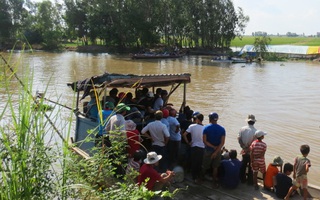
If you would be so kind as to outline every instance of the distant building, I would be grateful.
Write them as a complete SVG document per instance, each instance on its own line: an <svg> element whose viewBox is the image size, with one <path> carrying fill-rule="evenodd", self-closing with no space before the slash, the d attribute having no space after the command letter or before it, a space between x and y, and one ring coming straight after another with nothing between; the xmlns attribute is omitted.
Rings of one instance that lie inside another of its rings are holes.
<svg viewBox="0 0 320 200"><path fill-rule="evenodd" d="M297 37L298 35L298 34L290 32L287 32L286 35L288 37Z"/></svg>
<svg viewBox="0 0 320 200"><path fill-rule="evenodd" d="M268 35L267 32L257 31L258 32L253 32L252 35L255 36L267 36Z"/></svg>
<svg viewBox="0 0 320 200"><path fill-rule="evenodd" d="M317 32L317 37L320 37L320 32Z"/></svg>

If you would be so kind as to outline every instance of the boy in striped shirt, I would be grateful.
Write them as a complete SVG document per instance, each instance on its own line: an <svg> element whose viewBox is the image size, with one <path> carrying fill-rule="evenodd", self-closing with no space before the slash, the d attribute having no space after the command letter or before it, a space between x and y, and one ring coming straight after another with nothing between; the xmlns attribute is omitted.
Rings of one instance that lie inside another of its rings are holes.
<svg viewBox="0 0 320 200"><path fill-rule="evenodd" d="M265 157L264 157L267 147L266 143L263 142L264 136L268 134L267 133L260 130L258 130L255 132L255 136L256 140L253 141L250 147L250 155L251 165L253 172L253 183L256 190L260 189L259 188L257 181L257 176L259 170L263 175L263 180L266 172Z"/></svg>

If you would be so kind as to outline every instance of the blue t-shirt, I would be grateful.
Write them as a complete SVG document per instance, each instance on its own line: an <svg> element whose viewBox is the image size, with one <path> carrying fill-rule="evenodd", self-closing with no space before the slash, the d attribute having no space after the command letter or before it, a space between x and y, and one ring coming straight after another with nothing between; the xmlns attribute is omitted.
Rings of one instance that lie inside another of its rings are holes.
<svg viewBox="0 0 320 200"><path fill-rule="evenodd" d="M174 132L176 131L176 127L179 126L180 126L180 124L176 118L171 116L170 115L167 119L167 120L169 124L169 130L170 136L170 140L175 141L181 141L181 136L180 131L178 132Z"/></svg>
<svg viewBox="0 0 320 200"><path fill-rule="evenodd" d="M236 188L239 183L239 175L240 171L241 163L242 162L237 159L231 159L227 160L222 160L221 163L221 167L222 167L224 172L222 177L221 182L223 186L231 189Z"/></svg>
<svg viewBox="0 0 320 200"><path fill-rule="evenodd" d="M207 141L211 143L212 145L216 146L220 145L221 141L221 137L226 135L225 129L221 126L217 124L209 124L205 126L203 130L203 135L206 135ZM215 150L211 147L206 146L206 150L213 151Z"/></svg>
<svg viewBox="0 0 320 200"><path fill-rule="evenodd" d="M99 131L98 136L103 136L101 135L106 134L106 130L105 129L107 122L111 116L113 111L111 110L102 110L102 117L103 121L101 123L100 118L99 114L97 117L99 124Z"/></svg>

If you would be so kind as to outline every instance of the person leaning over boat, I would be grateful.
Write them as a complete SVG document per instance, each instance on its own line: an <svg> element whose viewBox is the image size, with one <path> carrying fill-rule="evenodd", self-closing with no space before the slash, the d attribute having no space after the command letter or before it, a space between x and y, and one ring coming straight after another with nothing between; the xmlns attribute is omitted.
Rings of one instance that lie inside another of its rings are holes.
<svg viewBox="0 0 320 200"><path fill-rule="evenodd" d="M225 128L218 124L217 122L219 118L218 114L214 112L213 112L208 115L210 124L206 125L203 130L203 141L205 145L205 151L203 160L202 171L203 176L209 168L212 167L213 171L212 170L213 176L213 188L217 188L219 187L218 180L218 168L220 164L221 158L221 152L223 145L224 147L226 134Z"/></svg>
<svg viewBox="0 0 320 200"><path fill-rule="evenodd" d="M161 111L156 111L155 116L155 121L148 123L141 131L142 135L143 135L152 140L152 145L151 149L157 153L164 156L164 159L161 160L159 166L159 172L165 172L166 169L167 171L167 153L166 146L168 142L170 135L167 126L160 121L163 117L163 112Z"/></svg>
<svg viewBox="0 0 320 200"><path fill-rule="evenodd" d="M111 144L112 146L112 141L115 140L122 141L122 139L126 138L125 122L125 118L124 117L126 114L130 109L130 107L123 103L119 103L121 104L118 104L114 110L114 111L116 114L111 117L106 126L106 131L110 138ZM119 137L120 135L120 139Z"/></svg>
<svg viewBox="0 0 320 200"><path fill-rule="evenodd" d="M256 120L254 115L250 114L247 118L246 120L248 125L242 127L239 132L238 135L238 141L242 149L240 154L242 155L242 164L240 170L240 181L243 183L247 182L248 186L253 184L253 174L251 166L250 155L250 150L249 148L254 139L254 135L256 131L256 129L254 126Z"/></svg>

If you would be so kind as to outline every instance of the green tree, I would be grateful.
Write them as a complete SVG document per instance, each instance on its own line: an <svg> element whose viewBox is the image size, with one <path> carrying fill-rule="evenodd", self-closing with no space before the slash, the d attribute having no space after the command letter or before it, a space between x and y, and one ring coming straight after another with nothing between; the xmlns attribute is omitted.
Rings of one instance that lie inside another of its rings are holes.
<svg viewBox="0 0 320 200"><path fill-rule="evenodd" d="M6 45L6 40L7 42L10 38L13 28L12 19L10 13L10 6L9 6L7 1L5 0L0 0L0 49L5 47L4 46Z"/></svg>
<svg viewBox="0 0 320 200"><path fill-rule="evenodd" d="M261 37L256 37L254 43L254 48L257 53L261 59L265 54L266 54L268 50L267 49L268 44L270 44L271 40L271 38L267 36L259 36Z"/></svg>
<svg viewBox="0 0 320 200"><path fill-rule="evenodd" d="M35 29L38 30L41 35L42 39L42 45L43 43L45 49L57 49L61 43L62 33L61 21L62 21L58 10L60 5L58 3L54 4L50 1L44 1L36 4L37 10L35 16L36 21L35 24Z"/></svg>

